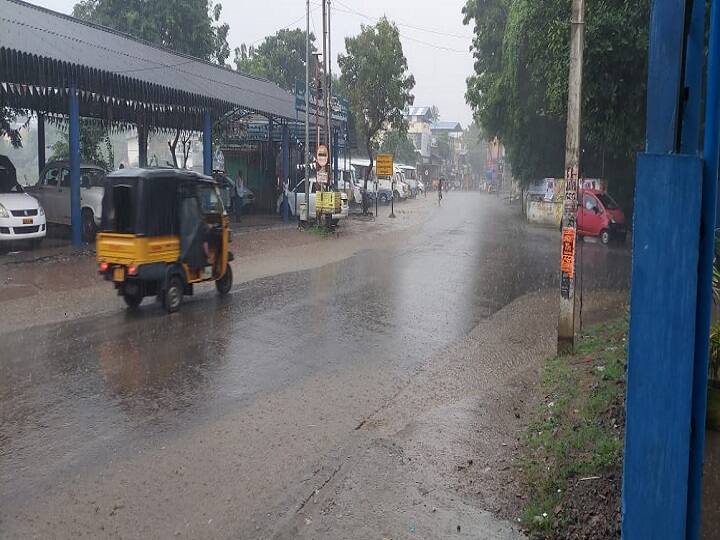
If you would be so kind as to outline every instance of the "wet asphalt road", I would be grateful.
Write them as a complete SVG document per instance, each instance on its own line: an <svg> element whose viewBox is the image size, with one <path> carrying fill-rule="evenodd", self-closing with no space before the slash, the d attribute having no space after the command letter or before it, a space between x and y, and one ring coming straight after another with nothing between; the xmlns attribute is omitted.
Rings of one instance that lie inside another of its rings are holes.
<svg viewBox="0 0 720 540"><path fill-rule="evenodd" d="M442 208L429 207L430 219L395 245L370 248L350 258L313 270L264 278L238 286L227 299L217 299L210 291L188 299L178 314L167 316L147 299L137 314L118 307L117 312L9 333L0 333L0 486L0 536L10 538L30 535L66 537L81 533L112 537L171 537L179 531L205 537L196 523L215 512L214 537L248 537L262 517L277 520L297 505L307 471L321 466L322 456L340 446L356 424L379 407L426 358L473 328L478 322L527 292L557 286L559 233L526 225L508 206L488 195L449 193ZM631 256L626 249L587 243L582 247L584 288L627 288ZM165 489L184 492L175 501L158 502ZM169 478L164 470L185 471L184 481ZM318 435L307 435L308 426L320 426ZM240 516L222 505L243 507ZM172 528L187 518L184 530Z"/></svg>

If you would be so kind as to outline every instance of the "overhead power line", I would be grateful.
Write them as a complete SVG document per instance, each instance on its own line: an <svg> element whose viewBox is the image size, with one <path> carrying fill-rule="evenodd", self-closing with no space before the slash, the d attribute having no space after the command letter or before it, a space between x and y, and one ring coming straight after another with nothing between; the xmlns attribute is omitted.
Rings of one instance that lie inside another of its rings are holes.
<svg viewBox="0 0 720 540"><path fill-rule="evenodd" d="M469 35L464 35L447 32L441 30L404 23L392 20L398 26L442 36L470 41L474 38ZM375 22L379 21L380 17L373 17L358 11L339 0L334 0L336 4L343 6L344 10L336 7L335 10L355 15L370 21ZM467 51L441 46L413 38L409 39L441 49L450 50L454 52L469 52ZM407 38L407 35L401 34Z"/></svg>

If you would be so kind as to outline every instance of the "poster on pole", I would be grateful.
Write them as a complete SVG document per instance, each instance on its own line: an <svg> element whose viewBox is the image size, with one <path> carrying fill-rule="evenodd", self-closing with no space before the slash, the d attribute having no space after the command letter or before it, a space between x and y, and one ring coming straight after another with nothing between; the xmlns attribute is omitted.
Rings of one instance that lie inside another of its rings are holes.
<svg viewBox="0 0 720 540"><path fill-rule="evenodd" d="M379 177L389 177L393 176L394 171L393 160L393 154L377 154L376 159L376 175Z"/></svg>
<svg viewBox="0 0 720 540"><path fill-rule="evenodd" d="M571 227L563 227L562 235L561 273L566 274L569 279L574 278L575 256L575 244L576 238L575 229Z"/></svg>

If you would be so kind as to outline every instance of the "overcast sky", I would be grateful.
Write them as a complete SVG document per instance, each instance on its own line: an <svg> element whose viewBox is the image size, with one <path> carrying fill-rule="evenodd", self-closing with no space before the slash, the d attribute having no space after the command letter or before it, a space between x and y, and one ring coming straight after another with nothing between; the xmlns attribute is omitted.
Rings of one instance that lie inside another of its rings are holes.
<svg viewBox="0 0 720 540"><path fill-rule="evenodd" d="M442 120L459 121L466 127L472 120L472 114L464 99L466 77L472 73L473 60L468 48L471 42L472 29L462 24L461 10L465 0L332 0L334 8L332 12L332 55L334 59L344 50L344 38L359 33L361 24L372 24L383 15L396 22L399 28L403 47L410 69L416 80L415 105L438 105ZM305 0L224 0L222 19L230 24L229 44L232 50L241 43L258 44L265 37L284 27L303 27L305 23ZM31 0L31 2L64 13L70 13L77 0ZM322 22L320 0L311 0L311 9L315 35L320 36Z"/></svg>

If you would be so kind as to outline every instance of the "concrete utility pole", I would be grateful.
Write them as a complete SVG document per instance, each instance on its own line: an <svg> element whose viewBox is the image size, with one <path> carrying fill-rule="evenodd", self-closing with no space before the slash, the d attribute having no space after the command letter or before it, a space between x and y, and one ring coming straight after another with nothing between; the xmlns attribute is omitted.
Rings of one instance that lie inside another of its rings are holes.
<svg viewBox="0 0 720 540"><path fill-rule="evenodd" d="M310 113L309 109L310 105L309 101L310 91L309 87L310 53L310 0L306 0L306 45L305 80L305 189L306 219L309 219L309 203L310 187L309 183L310 169L310 150L309 127L309 117Z"/></svg>
<svg viewBox="0 0 720 540"><path fill-rule="evenodd" d="M326 73L326 116L327 142L329 159L328 163L329 175L329 183L335 184L332 162L333 163L332 117L331 113L332 107L332 68L331 45L331 1L327 0L327 34L326 38L327 46L327 55L323 54L326 59L326 64L327 68Z"/></svg>
<svg viewBox="0 0 720 540"><path fill-rule="evenodd" d="M570 354L574 352L575 300L574 290L575 286L575 256L576 234L577 194L580 174L580 141L581 119L582 77L583 61L585 0L573 0L571 22L571 50L569 76L569 88L566 139L565 174L565 193L564 197L561 260L561 287L560 310L558 330L558 354Z"/></svg>

